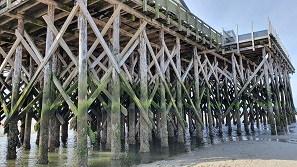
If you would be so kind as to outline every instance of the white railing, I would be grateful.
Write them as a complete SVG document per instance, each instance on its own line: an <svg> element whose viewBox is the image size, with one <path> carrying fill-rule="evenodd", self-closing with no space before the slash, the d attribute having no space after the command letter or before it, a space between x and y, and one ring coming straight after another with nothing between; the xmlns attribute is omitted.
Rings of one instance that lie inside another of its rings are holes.
<svg viewBox="0 0 297 167"><path fill-rule="evenodd" d="M0 0L0 15L9 10L15 7L25 1L29 1L27 0Z"/></svg>
<svg viewBox="0 0 297 167"><path fill-rule="evenodd" d="M291 58L288 52L283 44L280 39L273 26L271 23L270 19L268 17L268 31L269 35L271 35L275 38L277 42L280 46L283 51L289 60L291 61Z"/></svg>
<svg viewBox="0 0 297 167"><path fill-rule="evenodd" d="M211 40L215 41L218 44L222 44L221 41L221 34L204 22L199 18L193 14L187 9L184 7L178 2L174 0L147 0L147 2L151 2L155 5L154 7L158 9L163 9L173 14L178 18L179 24L183 24L182 23L186 24L190 27L194 28L196 30L196 35L198 35L197 33L201 33L207 37ZM145 6L145 0L141 0Z"/></svg>

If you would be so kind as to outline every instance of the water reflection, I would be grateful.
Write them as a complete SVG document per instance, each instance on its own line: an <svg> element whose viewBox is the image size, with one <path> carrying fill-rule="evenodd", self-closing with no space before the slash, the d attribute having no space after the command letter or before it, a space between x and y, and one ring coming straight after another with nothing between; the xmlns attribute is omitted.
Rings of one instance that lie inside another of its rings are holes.
<svg viewBox="0 0 297 167"><path fill-rule="evenodd" d="M240 137L236 133L236 128L233 128L232 134L228 136L228 131L227 127L222 128L224 132L222 136L216 135L213 137L209 137L206 129L204 132L204 138L198 139L188 133L186 135L184 144L178 143L172 138L169 139L169 148L160 148L160 140L155 140L151 143L150 152L148 153L138 153L139 145L129 145L127 140L123 141L122 148L121 160L115 161L110 160L111 153L104 149L103 145L96 147L92 146L90 142L88 143L89 151L89 166L93 167L108 166L112 167L119 166L130 166L147 163L160 160L169 159L169 158L182 153L191 152L192 150L210 146L216 144L233 141L248 140L262 140L284 142L288 142L297 143L297 140L292 140L288 141L283 139L264 138L258 137L261 135L265 135L270 136L270 132L269 127L262 126L259 129L255 128L255 132L243 133ZM75 157L76 137L74 131L69 131L69 135L67 147L63 147L63 144L52 153L49 153L49 165L37 165L37 160L38 148L35 143L36 137L36 133L31 134L31 150L26 150L22 148L17 149L17 160L6 160L7 137L0 137L0 149L3 151L0 155L0 166L12 166L21 167L26 166L30 167L35 166L74 166L76 158ZM291 133L295 133L296 127L289 129Z"/></svg>

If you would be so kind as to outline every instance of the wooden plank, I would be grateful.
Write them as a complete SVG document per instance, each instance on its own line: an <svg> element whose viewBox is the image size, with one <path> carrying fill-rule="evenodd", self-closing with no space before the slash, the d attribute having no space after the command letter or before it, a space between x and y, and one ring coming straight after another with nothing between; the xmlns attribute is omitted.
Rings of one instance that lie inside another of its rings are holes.
<svg viewBox="0 0 297 167"><path fill-rule="evenodd" d="M10 59L9 58L7 62L11 65L10 71L11 70L12 72L13 69L13 65L14 67L13 63L14 64L12 60ZM1 53L3 57L6 58L7 56L7 55L1 47L0 48L0 55ZM22 65L22 69L24 73L28 76L29 76L29 75L25 67L23 66ZM25 76L21 75L22 80L26 82L27 84L28 82ZM6 79L7 78L5 81L7 82L8 77L9 79L10 77L10 76L12 73L11 72L7 75Z"/></svg>

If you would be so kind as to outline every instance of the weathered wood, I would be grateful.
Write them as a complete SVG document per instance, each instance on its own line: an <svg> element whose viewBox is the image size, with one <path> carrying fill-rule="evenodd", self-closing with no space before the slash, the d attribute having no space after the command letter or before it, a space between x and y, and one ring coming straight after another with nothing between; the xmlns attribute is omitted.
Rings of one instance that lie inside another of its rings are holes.
<svg viewBox="0 0 297 167"><path fill-rule="evenodd" d="M52 92L51 78L52 76L52 59L50 58L44 68L44 77L43 88L42 107L40 119L40 135L39 144L38 159L38 163L41 164L47 164L48 162L48 150L49 130L49 121L51 113L50 112L50 106L52 102L51 96ZM53 43L53 40L54 36L50 29L51 28L47 28L46 43L46 54L50 54L48 53L50 49L50 48ZM53 5L49 5L48 8L48 14L51 20L54 20L54 12L55 8Z"/></svg>
<svg viewBox="0 0 297 167"><path fill-rule="evenodd" d="M167 125L168 127L167 121L167 117L168 113L166 109L166 95L164 83L161 80L160 82L160 89L159 87L160 95L161 116L160 127L160 133L161 143L161 147L167 147L169 146L168 141L168 132ZM165 75L165 60L164 47L165 46L161 45L160 52L161 53L160 60L160 68L162 72L163 75ZM160 34L160 42L161 44L164 39L164 31L165 30L161 29Z"/></svg>
<svg viewBox="0 0 297 167"><path fill-rule="evenodd" d="M179 83L178 81L176 87L177 85L176 91L177 89L176 99L178 112L180 113L181 117L184 117L184 113L182 99L182 89L180 81ZM176 38L176 45L177 49L176 58L176 71L179 78L181 75L181 70L180 47L180 39L178 38ZM185 140L185 133L179 121L178 126L177 141L181 143L183 143Z"/></svg>
<svg viewBox="0 0 297 167"><path fill-rule="evenodd" d="M24 103L25 99L26 98L36 82L37 79L39 75L48 61L51 57L53 53L54 53L58 46L58 42L62 36L65 32L70 22L73 18L78 9L78 5L76 5L72 10L70 14L67 18L60 31L58 36L56 36L56 37L44 58L42 62L38 67L35 72L30 81L25 88L20 97L14 106L13 105L11 116L6 119L6 122L8 122L16 116L16 112L15 111L19 109L22 104Z"/></svg>
<svg viewBox="0 0 297 167"><path fill-rule="evenodd" d="M213 136L215 132L222 134L222 124L226 122L229 134L232 134L231 119L241 133L241 121L243 120L246 132L250 123L250 130L254 132L254 121L260 129L260 119L266 127L267 117L270 125L271 116L275 120L277 131L281 131L295 121L295 112L289 75L294 71L293 67L285 54L274 38L261 39L260 46L252 31L252 40L248 47L239 42L239 37L236 33L237 42L221 45L226 52L222 56L219 48L220 44L219 36L211 27L192 16L187 10L176 4L176 11L172 11L169 5L173 3L167 0L165 7L159 0L153 1L145 1L131 0L135 7L126 2L113 0L91 1L87 6L85 0L78 0L73 9L59 2L39 0L36 2L25 3L14 10L18 12L17 16L7 12L0 24L1 36L0 53L2 57L0 69L0 85L1 120L6 119L5 124L6 129L17 120L34 112L31 117L38 120L47 106L42 104L41 97L48 98L41 90L47 90L47 84L56 86L51 88L52 96L57 97L49 105L50 113L55 113L62 126L62 142L66 147L68 122L73 117L73 128L78 131L78 138L83 139L83 144L79 145L81 152L75 157L82 158L76 162L76 166L87 166L86 135L96 136L98 145L104 149L110 149L112 153L112 159L118 159L120 152L120 139L124 139L126 130L124 126L128 124L128 142L131 144L146 142L146 149L152 137L161 138L161 147L168 147L168 137L176 137L177 141L181 141L185 127L189 123L191 136L195 127L198 140L203 137L203 126L207 126L209 135ZM22 92L21 97L11 103L13 92L15 66L13 60L13 54L20 44L28 55L22 62L32 61L32 69L28 69L28 63L17 69L21 69L18 92ZM6 28L15 29L15 19L26 13L28 9L32 9L32 16L23 15L28 22L37 25L23 34L17 31L14 33ZM44 7L47 3L53 5L62 12L55 15L55 21L48 16L42 16L46 23L36 20L46 13ZM53 75L46 85L44 78L48 74L44 68L52 59L61 61L61 66L52 63ZM45 24L56 37L50 46L45 47L44 30ZM45 125L39 121L36 126L38 130L38 139L46 137L41 127ZM254 57L263 48L268 52L269 60L265 54L263 59ZM49 150L54 150L54 142L50 139L56 135L50 135ZM40 11L33 11L36 5L40 6ZM62 68L61 72L55 73L54 69ZM117 21L120 16L122 20L122 25ZM273 111L269 111L270 101ZM90 106L90 116L86 113ZM99 5L105 5L100 8L93 8ZM75 15L80 19L72 20ZM265 47L267 43L271 43L270 47ZM20 137L24 137L22 129ZM144 144L140 144L142 152ZM226 37L221 41L225 44ZM97 13L102 13L99 19ZM166 21L170 25L163 25ZM144 13L141 7L146 8ZM78 23L78 29L74 26ZM79 67L83 63L83 68Z"/></svg>
<svg viewBox="0 0 297 167"><path fill-rule="evenodd" d="M276 126L274 118L272 103L271 90L269 79L269 77L267 63L264 64L265 81L267 102L267 110L269 122L271 130L271 134L274 135L276 135ZM262 50L262 55L263 57L267 55L266 54L264 47Z"/></svg>
<svg viewBox="0 0 297 167"><path fill-rule="evenodd" d="M136 122L135 124L136 117L135 104L132 98L131 97L129 101L130 105L129 103L128 115L129 119L128 118L129 122L128 128L129 127L128 132L129 134L128 133L129 139L129 144L136 144L135 133L135 128Z"/></svg>
<svg viewBox="0 0 297 167"><path fill-rule="evenodd" d="M140 81L140 100L142 105L144 109L144 113L141 113L140 116L139 120L140 122L140 152L149 152L150 148L149 147L149 129L147 124L143 117L146 116L144 117L148 116L148 108L149 106L147 105L148 97L147 68L147 52L144 34L146 33L145 29L141 32L140 37L140 43L139 54L140 56L139 61Z"/></svg>
<svg viewBox="0 0 297 167"><path fill-rule="evenodd" d="M88 123L87 125L88 119L88 110L89 104L86 102L88 101L87 96L88 91L87 74L87 67L88 69L87 60L88 59L87 54L87 19L84 15L83 10L84 10L83 6L80 6L78 21L79 37L79 53L78 58L79 56L78 65L78 107L76 117L77 115L77 133L78 131L77 140L77 146L76 150L77 162L76 161L77 166L81 166L83 167L88 166L88 157L87 138L87 134L89 133L90 129ZM85 6L87 2L86 0L85 0L80 2L84 4Z"/></svg>
<svg viewBox="0 0 297 167"><path fill-rule="evenodd" d="M26 149L30 149L31 147L30 143L31 133L31 129L32 119L31 112L27 112L29 113L26 113L25 122L25 130L23 146ZM34 68L33 59L34 58L28 58L30 59L29 70L29 80L32 76ZM32 98L28 98L28 103L31 99L32 100L33 96ZM35 98L37 99L36 96ZM31 110L33 110L32 108Z"/></svg>
<svg viewBox="0 0 297 167"><path fill-rule="evenodd" d="M12 90L11 105L10 116L13 112L13 108L17 101L19 97L19 92L21 75L22 59L22 45L17 45L15 52L14 67L14 69L12 79ZM9 129L7 139L8 144L7 145L7 153L6 158L9 159L15 159L16 157L16 147L19 141L18 136L17 124L17 120L16 119L12 119L9 123ZM24 28L24 22L22 17L18 18L18 30L15 31L17 31L21 34L23 34ZM5 61L9 56L8 56L3 60ZM3 61L2 65L5 63Z"/></svg>
<svg viewBox="0 0 297 167"><path fill-rule="evenodd" d="M194 53L193 58L194 56L194 71L195 87L195 101L196 109L198 110L198 114L200 114L201 115L200 117L202 118L201 109L201 105L200 92L199 93L200 87L200 83L198 67L198 60L197 47L194 47L193 51ZM201 124L199 122L197 117L196 119L196 137L198 138L202 138L203 136Z"/></svg>
<svg viewBox="0 0 297 167"><path fill-rule="evenodd" d="M243 95L242 98L242 103L243 103L242 105L244 117L244 128L246 133L249 133L249 129L248 124L249 126L248 113L247 109L248 105L247 107L248 100L246 95Z"/></svg>
<svg viewBox="0 0 297 167"><path fill-rule="evenodd" d="M207 107L207 112L208 124L209 136L212 136L210 137L214 136L213 127L213 116L211 106L212 105L210 99L210 89L212 88L208 87L206 89L206 99L207 99L206 101L207 105L206 103ZM205 67L206 69L206 66Z"/></svg>
<svg viewBox="0 0 297 167"><path fill-rule="evenodd" d="M234 54L232 56L232 65L233 79L234 89L234 93L235 99L238 95L239 97L238 92L238 88L237 84L238 86L236 71L235 65L236 60ZM239 107L240 109L240 104L239 100L236 100L235 105L235 109L234 113L236 116L237 133L239 135L241 135L242 131L241 133L241 125L240 114L241 116L240 112Z"/></svg>
<svg viewBox="0 0 297 167"><path fill-rule="evenodd" d="M111 132L110 136L111 142L111 150L112 156L111 154L111 159L120 159L121 141L121 124L120 126L121 120L120 121L121 113L120 102L121 104L120 97L120 78L117 72L116 73L116 68L113 68L112 72L111 89L112 98L111 101L111 111L110 115L111 119ZM113 53L116 63L118 63L120 58L120 47L119 43L120 37L119 35L120 17L121 16L117 15L113 23L113 38L112 42L113 48ZM115 8L113 9L116 9L116 5Z"/></svg>

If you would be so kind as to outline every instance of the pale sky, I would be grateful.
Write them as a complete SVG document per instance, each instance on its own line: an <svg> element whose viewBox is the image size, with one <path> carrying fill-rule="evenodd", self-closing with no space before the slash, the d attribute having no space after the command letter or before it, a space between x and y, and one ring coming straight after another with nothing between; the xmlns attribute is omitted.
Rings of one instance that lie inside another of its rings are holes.
<svg viewBox="0 0 297 167"><path fill-rule="evenodd" d="M297 73L297 0L184 0L191 12L215 29L220 32L222 31L222 28L227 29L235 29L235 25L238 24L239 28L239 33L250 33L250 21L253 21L254 31L258 31L260 30L267 29L267 18L269 17L273 26L292 59L292 63L295 68ZM291 83L293 92L295 107L297 107L297 74L294 74L291 78Z"/></svg>

